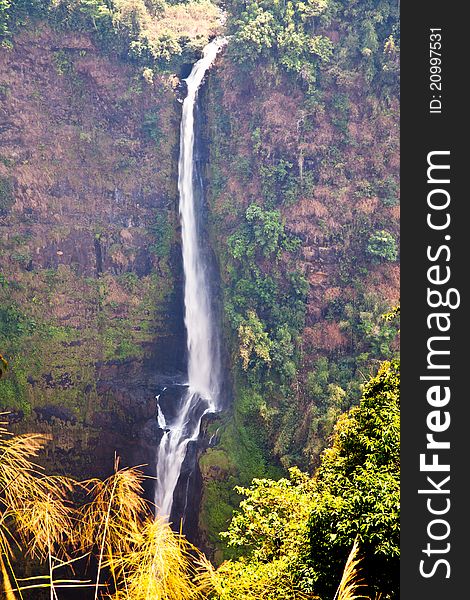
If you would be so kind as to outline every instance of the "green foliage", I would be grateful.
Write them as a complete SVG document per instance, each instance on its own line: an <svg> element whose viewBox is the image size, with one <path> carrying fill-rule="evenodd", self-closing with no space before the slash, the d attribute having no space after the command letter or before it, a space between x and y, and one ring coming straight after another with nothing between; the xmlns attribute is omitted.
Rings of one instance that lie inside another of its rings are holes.
<svg viewBox="0 0 470 600"><path fill-rule="evenodd" d="M14 204L14 187L11 178L5 177L0 176L0 217L6 215Z"/></svg>
<svg viewBox="0 0 470 600"><path fill-rule="evenodd" d="M242 4L233 2L228 3L232 18L230 22L230 30L232 37L229 49L230 54L236 62L249 67L261 59L268 60L275 58L279 65L289 72L302 73L303 78L313 82L316 76L317 63L329 61L334 47L328 37L312 33L315 19L325 11L327 4L326 0L308 0L301 2L294 0L286 2L270 2L266 0L250 0Z"/></svg>
<svg viewBox="0 0 470 600"><path fill-rule="evenodd" d="M239 351L242 362L242 366L245 371L251 366L252 369L258 369L262 364L271 365L271 359L270 352L272 343L261 322L254 311L250 310L247 315L247 319L240 324L238 332L239 340Z"/></svg>
<svg viewBox="0 0 470 600"><path fill-rule="evenodd" d="M311 509L311 503L315 487L312 479L295 468L290 468L290 479L283 478L277 481L265 479L254 479L250 488L237 487L237 492L245 497L240 503L239 509L231 521L228 531L223 534L229 545L243 548L245 556L261 562L268 562L286 553L296 556L306 549L305 524Z"/></svg>
<svg viewBox="0 0 470 600"><path fill-rule="evenodd" d="M25 369L20 360L15 359L11 362L9 371L6 377L2 378L0 382L0 407L22 411L26 414L30 414L31 408L28 402L27 393L27 378Z"/></svg>
<svg viewBox="0 0 470 600"><path fill-rule="evenodd" d="M10 365L8 376L0 380L0 407L21 410L28 413L30 409L27 402L27 386L26 365L24 360L18 353L22 340L30 339L38 327L35 320L29 319L13 305L5 303L0 308L0 346L9 359Z"/></svg>
<svg viewBox="0 0 470 600"><path fill-rule="evenodd" d="M348 77L352 70L361 70L369 81L380 80L382 84L388 84L397 85L397 68L399 49L399 4L390 0L379 0L375 2L360 0L330 0L327 15L328 22L341 22L340 48L337 53L338 61L334 68L336 76L340 81Z"/></svg>
<svg viewBox="0 0 470 600"><path fill-rule="evenodd" d="M161 140L162 134L159 121L159 116L157 111L151 111L146 113L142 127L143 132L145 137L153 141L158 145Z"/></svg>
<svg viewBox="0 0 470 600"><path fill-rule="evenodd" d="M399 61L399 4L390 0L382 0L373 3L362 0L294 0L283 1L251 0L242 3L230 0L226 3L229 13L229 32L233 35L228 51L235 61L248 68L261 60L275 64L287 71L299 75L307 85L310 94L315 95L314 83L320 70L328 69L339 82L348 80L354 71L361 70L369 81L380 79L384 84L396 86ZM327 34L332 23L341 30L338 41L334 46Z"/></svg>
<svg viewBox="0 0 470 600"><path fill-rule="evenodd" d="M229 237L228 242L229 249L233 258L240 260L246 257L253 257L260 255L259 248L264 256L270 256L279 257L281 250L287 246L289 238L285 231L284 224L281 218L280 212L276 210L271 211L265 210L257 204L251 204L247 209L245 213L245 223L233 234Z"/></svg>
<svg viewBox="0 0 470 600"><path fill-rule="evenodd" d="M9 0L0 0L0 39L3 39L9 34L8 23L9 10L11 5Z"/></svg>
<svg viewBox="0 0 470 600"><path fill-rule="evenodd" d="M278 466L273 466L269 452L269 445L262 419L267 409L266 403L260 394L248 387L237 386L237 400L233 413L225 423L217 424L217 429L212 431L219 439L216 447L204 454L200 461L201 471L205 481L204 494L200 516L200 526L207 532L210 542L218 548L218 562L222 553L224 558L238 557L241 553L235 546L227 546L227 540L220 537L220 532L226 529L232 516L234 507L240 502L240 495L234 488L238 485L248 485L254 477L262 477L279 478L283 473Z"/></svg>
<svg viewBox="0 0 470 600"><path fill-rule="evenodd" d="M399 186L398 182L395 178L391 176L387 176L379 186L379 195L382 201L385 206L395 206L399 204Z"/></svg>
<svg viewBox="0 0 470 600"><path fill-rule="evenodd" d="M281 221L281 217L279 211L265 211L259 206L253 204L248 207L245 215L247 222L251 224L251 229L254 238L253 241L254 245L262 249L263 255L268 256L274 253L279 254L284 235L284 226Z"/></svg>
<svg viewBox="0 0 470 600"><path fill-rule="evenodd" d="M285 194L288 189L290 181L289 176L293 166L293 164L287 161L281 159L275 164L266 164L260 163L258 169L261 179L263 196L267 204L271 204L274 205L279 203L279 199Z"/></svg>
<svg viewBox="0 0 470 600"><path fill-rule="evenodd" d="M254 59L258 58L264 54L268 57L270 50L276 42L277 24L273 14L263 9L254 2L249 2L247 6L247 10L241 14L240 21L237 22L238 31L235 43L232 47L232 55L240 61L246 60L246 48L248 48L250 53L249 58Z"/></svg>
<svg viewBox="0 0 470 600"><path fill-rule="evenodd" d="M245 210L245 219L229 237L227 243L229 252L227 269L229 274L230 299L225 302L226 313L232 326L238 334L238 350L243 369L258 377L272 366L283 382L290 382L295 375L296 367L294 359L297 338L304 322L306 296L308 292L308 282L302 274L294 269L289 273L283 273L277 266L282 252L295 256L301 241L287 232L279 210L266 210L257 204L252 204ZM266 264L270 265L272 272L266 272ZM264 259L271 259L268 264Z"/></svg>
<svg viewBox="0 0 470 600"><path fill-rule="evenodd" d="M23 26L27 19L45 15L50 5L50 0L0 0L0 47L11 47L11 35L22 26Z"/></svg>
<svg viewBox="0 0 470 600"><path fill-rule="evenodd" d="M250 488L237 487L237 491L245 497L240 504L239 510L234 516L226 533L222 534L228 541L229 546L234 547L243 552L243 556L237 560L231 560L223 563L216 573L215 580L216 598L223 600L242 600L260 598L267 600L291 600L303 598L303 593L307 591L305 583L299 575L302 568L301 557L307 552L307 522L311 507L311 501L314 490L314 483L308 476L293 468L288 479L284 478L277 481L266 479L254 479Z"/></svg>
<svg viewBox="0 0 470 600"><path fill-rule="evenodd" d="M53 58L54 62L56 70L57 70L58 74L62 75L71 74L74 68L73 65L73 61L71 57L65 50L54 51Z"/></svg>
<svg viewBox="0 0 470 600"><path fill-rule="evenodd" d="M322 597L332 597L335 588L334 583L339 577L350 548L357 537L364 556L364 576L369 586L379 592L397 597L398 588L399 540L399 468L400 442L399 409L399 368L396 362L383 364L376 377L372 378L365 387L360 405L341 417L337 423L332 447L323 454L317 477L318 490L315 496L309 523L310 555L309 564L316 583L315 587Z"/></svg>
<svg viewBox="0 0 470 600"><path fill-rule="evenodd" d="M381 594L390 598L398 598L399 554L399 375L397 363L384 363L377 374L365 386L360 405L342 416L337 423L331 448L324 452L316 476L312 479L295 468L290 469L290 478L276 481L256 478L250 487L238 487L237 491L244 497L226 532L221 535L243 555L236 560L229 560L221 565L215 574L215 597L220 600L256 598L296 600L306 595L326 600L333 597L352 546L357 538L364 559L362 572L372 598Z"/></svg>
<svg viewBox="0 0 470 600"><path fill-rule="evenodd" d="M149 229L154 240L150 247L150 251L154 253L159 259L169 259L171 248L174 237L174 229L169 219L167 211L156 213L153 223Z"/></svg>
<svg viewBox="0 0 470 600"><path fill-rule="evenodd" d="M216 9L212 3L195 0L191 2L166 2L162 0L120 0L116 2L109 2L105 0L58 0L54 2L47 0L0 0L0 39L5 44L11 44L11 35L17 30L30 18L39 17L44 18L55 27L91 33L104 50L146 68L147 79L151 79L150 70L169 70L176 67L177 61L190 62L195 60L200 50L207 40L207 33L203 35L199 33L192 37L186 33L176 21L180 18L187 21L194 17L194 11L177 13L173 19L166 14L173 4L190 5L199 9L199 14L205 16L205 22L201 17L199 26L209 31L214 25ZM159 20L165 18L168 26L159 28ZM188 34L192 27L188 25Z"/></svg>
<svg viewBox="0 0 470 600"><path fill-rule="evenodd" d="M373 258L393 262L398 259L398 252L396 239L391 233L385 230L380 230L371 235L368 241L367 247L367 251Z"/></svg>

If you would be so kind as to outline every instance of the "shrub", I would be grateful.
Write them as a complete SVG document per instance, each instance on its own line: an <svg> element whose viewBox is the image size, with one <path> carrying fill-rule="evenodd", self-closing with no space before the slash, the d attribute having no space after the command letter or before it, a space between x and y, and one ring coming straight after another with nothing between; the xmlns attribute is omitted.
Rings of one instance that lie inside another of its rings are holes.
<svg viewBox="0 0 470 600"><path fill-rule="evenodd" d="M385 230L380 230L370 236L367 247L367 252L376 259L389 261L392 262L396 261L398 257L397 243L395 237L389 232Z"/></svg>
<svg viewBox="0 0 470 600"><path fill-rule="evenodd" d="M13 182L11 178L5 177L0 177L0 216L5 216L10 210L14 203L14 187Z"/></svg>

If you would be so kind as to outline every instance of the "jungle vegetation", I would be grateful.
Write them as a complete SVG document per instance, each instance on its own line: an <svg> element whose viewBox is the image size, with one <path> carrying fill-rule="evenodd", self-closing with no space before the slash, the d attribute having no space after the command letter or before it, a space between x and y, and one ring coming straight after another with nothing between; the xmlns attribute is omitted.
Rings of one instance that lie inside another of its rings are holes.
<svg viewBox="0 0 470 600"><path fill-rule="evenodd" d="M63 589L80 587L91 592L89 597L130 600L209 598L223 600L291 600L303 598L398 598L399 514L399 365L394 362L383 364L377 374L365 386L361 402L338 420L330 447L323 453L319 468L313 478L295 468L290 469L289 477L277 480L255 479L249 487L238 489L243 499L224 536L238 552L238 558L226 561L217 569L195 548L160 519L155 519L149 505L142 497L142 475L137 468L120 468L117 459L114 473L106 480L75 481L70 478L47 475L35 463L35 459L48 440L38 434L11 435L3 424L0 430L0 564L4 597L8 600L19 598L29 589L46 590L51 598L66 598ZM36 570L32 576L17 575L17 567L26 557ZM79 572L87 574L80 580Z"/></svg>

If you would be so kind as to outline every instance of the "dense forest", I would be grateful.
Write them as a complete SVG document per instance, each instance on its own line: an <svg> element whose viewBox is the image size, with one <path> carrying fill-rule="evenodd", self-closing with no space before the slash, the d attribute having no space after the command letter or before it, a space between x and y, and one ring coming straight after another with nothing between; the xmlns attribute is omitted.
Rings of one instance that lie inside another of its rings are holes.
<svg viewBox="0 0 470 600"><path fill-rule="evenodd" d="M399 368L397 360L399 328L399 3L383 0L0 0L0 408L4 424L0 432L0 567L4 599L39 598L191 599L399 598ZM205 46L217 35L227 39L198 94L196 159L205 196L201 212L203 245L211 260L221 341L225 396L223 410L203 418L199 439L192 452L196 461L186 539L150 509L157 451L163 435L156 402L176 373L182 382L187 365L181 225L178 210L178 158L184 82Z"/></svg>

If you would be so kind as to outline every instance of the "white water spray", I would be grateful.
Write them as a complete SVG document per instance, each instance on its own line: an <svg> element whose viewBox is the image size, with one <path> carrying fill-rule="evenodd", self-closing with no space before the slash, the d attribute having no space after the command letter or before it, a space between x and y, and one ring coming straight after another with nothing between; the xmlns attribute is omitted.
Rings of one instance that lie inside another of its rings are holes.
<svg viewBox="0 0 470 600"><path fill-rule="evenodd" d="M165 424L164 433L159 446L157 462L155 501L159 515L170 518L173 496L186 454L188 443L198 439L202 419L205 414L218 411L219 406L220 384L220 360L218 343L214 328L206 261L201 250L201 233L198 229L195 203L197 198L195 183L194 152L195 136L195 110L198 91L208 70L226 40L216 39L204 48L203 57L196 62L187 80L187 96L183 103L180 133L180 149L178 178L179 204L182 232L182 251L185 282L184 291L185 323L187 334L188 362L188 386L180 400L175 415L166 417L158 406L159 424Z"/></svg>

